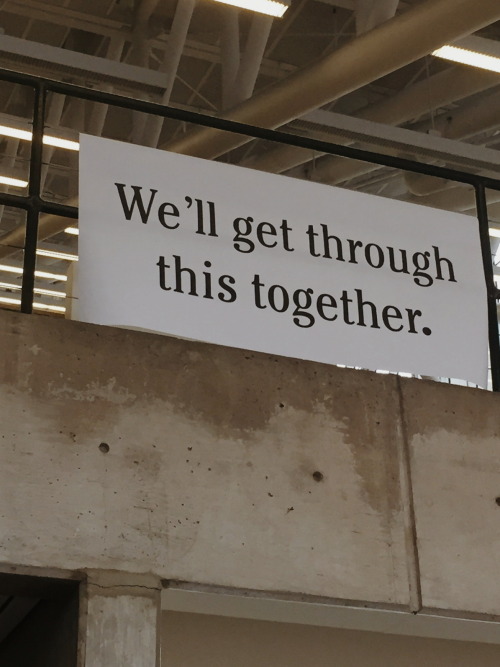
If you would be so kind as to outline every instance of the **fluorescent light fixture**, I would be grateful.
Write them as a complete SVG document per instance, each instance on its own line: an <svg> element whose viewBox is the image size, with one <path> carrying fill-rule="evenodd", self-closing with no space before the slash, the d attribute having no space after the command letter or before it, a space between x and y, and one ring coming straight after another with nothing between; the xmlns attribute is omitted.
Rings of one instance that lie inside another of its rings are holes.
<svg viewBox="0 0 500 667"><path fill-rule="evenodd" d="M279 1L275 0L214 0L216 1L236 7L250 10L272 16L277 18L281 18L289 7L288 0Z"/></svg>
<svg viewBox="0 0 500 667"><path fill-rule="evenodd" d="M34 301L33 306L34 309L42 310L50 312L65 313L67 308L61 306L57 306L35 302ZM13 298L5 297L0 297L0 303L19 306L22 300Z"/></svg>
<svg viewBox="0 0 500 667"><path fill-rule="evenodd" d="M64 229L65 233L78 236L79 234L79 229L75 227L68 227Z"/></svg>
<svg viewBox="0 0 500 667"><path fill-rule="evenodd" d="M19 305L21 304L21 300L7 297L0 297L0 303L2 303L12 305Z"/></svg>
<svg viewBox="0 0 500 667"><path fill-rule="evenodd" d="M22 188L27 187L28 183L27 181L22 180L5 176L0 176L0 184L2 184Z"/></svg>
<svg viewBox="0 0 500 667"><path fill-rule="evenodd" d="M52 297L57 298L63 298L67 297L65 292L34 287L34 293L40 295ZM0 289L21 290L22 288L21 284L15 284L0 282Z"/></svg>
<svg viewBox="0 0 500 667"><path fill-rule="evenodd" d="M50 280L63 281L67 281L68 279L66 275L62 274L56 274L48 272L40 271L36 270L38 271L35 271L35 277L37 278L41 278Z"/></svg>
<svg viewBox="0 0 500 667"><path fill-rule="evenodd" d="M489 236L491 237L500 238L500 228L494 228L490 227L489 230Z"/></svg>
<svg viewBox="0 0 500 667"><path fill-rule="evenodd" d="M78 256L73 254L62 252L43 249L37 249L36 252L37 255L46 257L68 261L78 261Z"/></svg>
<svg viewBox="0 0 500 667"><path fill-rule="evenodd" d="M28 131L1 125L0 126L0 135L23 140L32 141L32 133Z"/></svg>
<svg viewBox="0 0 500 667"><path fill-rule="evenodd" d="M75 151L79 151L79 143L74 141L68 140L61 138L48 135L43 135L43 144L54 147Z"/></svg>
<svg viewBox="0 0 500 667"><path fill-rule="evenodd" d="M67 281L67 276L63 274L57 274L48 272L40 271L35 271L35 277L40 278L52 280L63 281ZM0 272L15 273L13 274L22 275L23 273L23 268L9 265L0 265Z"/></svg>
<svg viewBox="0 0 500 667"><path fill-rule="evenodd" d="M57 298L64 298L66 297L66 293L64 292L42 288L39 288L35 287L34 289L34 293L39 295L52 297Z"/></svg>
<svg viewBox="0 0 500 667"><path fill-rule="evenodd" d="M51 146L75 151L79 151L79 144L80 143L49 135L43 135L43 144ZM0 125L0 135L27 141L32 141L32 132L29 131L2 125Z"/></svg>
<svg viewBox="0 0 500 667"><path fill-rule="evenodd" d="M37 302L33 302L33 308L39 310L58 313L62 313L62 314L66 312L66 308L62 306L60 306L45 304Z"/></svg>
<svg viewBox="0 0 500 667"><path fill-rule="evenodd" d="M432 52L432 55L448 60L500 73L500 42L494 40L471 36L460 40L452 44L444 46Z"/></svg>
<svg viewBox="0 0 500 667"><path fill-rule="evenodd" d="M66 312L66 308L62 306L60 306L45 304L37 302L33 302L33 308L39 310L64 314Z"/></svg>

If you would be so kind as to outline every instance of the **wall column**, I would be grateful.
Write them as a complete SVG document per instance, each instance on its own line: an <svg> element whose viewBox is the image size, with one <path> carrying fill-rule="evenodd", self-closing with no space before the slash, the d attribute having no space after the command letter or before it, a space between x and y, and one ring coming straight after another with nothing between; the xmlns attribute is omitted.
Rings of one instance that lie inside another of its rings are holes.
<svg viewBox="0 0 500 667"><path fill-rule="evenodd" d="M160 597L161 585L160 580L152 575L100 570L89 572L86 587L86 593L83 597L80 631L80 667L159 667L159 643Z"/></svg>

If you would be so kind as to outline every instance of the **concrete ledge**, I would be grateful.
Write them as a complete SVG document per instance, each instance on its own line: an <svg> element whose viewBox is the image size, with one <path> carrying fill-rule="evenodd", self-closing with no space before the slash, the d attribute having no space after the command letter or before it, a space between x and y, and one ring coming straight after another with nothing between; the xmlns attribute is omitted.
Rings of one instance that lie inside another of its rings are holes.
<svg viewBox="0 0 500 667"><path fill-rule="evenodd" d="M309 595L416 611L422 606L499 614L499 578L494 575L495 521L500 510L490 498L482 510L481 497L488 477L488 495L494 492L499 424L498 396L479 391L352 370L141 333L0 310L0 343L4 358L0 371L0 486L3 498L0 508L0 564L68 570L114 570L223 587ZM459 543L462 553L453 568L448 568L448 559ZM444 405L452 406L461 418L443 415ZM458 486L468 491L457 501ZM483 554L475 563L472 554Z"/></svg>

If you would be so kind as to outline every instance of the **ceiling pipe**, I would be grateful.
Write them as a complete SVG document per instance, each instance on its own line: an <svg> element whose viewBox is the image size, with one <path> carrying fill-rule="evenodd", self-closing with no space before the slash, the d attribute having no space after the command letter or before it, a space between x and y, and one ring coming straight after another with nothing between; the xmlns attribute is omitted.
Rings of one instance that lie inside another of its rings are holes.
<svg viewBox="0 0 500 667"><path fill-rule="evenodd" d="M166 73L165 89L160 103L167 106L169 103L181 57L183 52L191 20L196 4L196 0L178 0L171 31L164 54L164 58L161 69ZM158 144L163 124L163 118L158 116L148 117L144 127L141 143L155 148Z"/></svg>
<svg viewBox="0 0 500 667"><path fill-rule="evenodd" d="M237 11L232 8L228 7L224 19L221 46L222 94L222 105L224 109L231 108L249 98L252 94L262 62L273 22L272 17L257 14L253 17L246 43L244 53L240 55L239 15Z"/></svg>
<svg viewBox="0 0 500 667"><path fill-rule="evenodd" d="M235 84L240 63L240 49L239 10L233 7L228 6L223 8L221 19L222 23L221 48L221 68L222 90L222 108L226 109L235 105Z"/></svg>
<svg viewBox="0 0 500 667"><path fill-rule="evenodd" d="M404 89L390 98L382 100L359 111L355 116L361 119L393 125L400 125L429 112L430 108L437 108L457 101L497 85L499 81L498 75L494 73L462 66L452 67ZM313 154L311 150L287 146L280 146L244 162L243 165L263 171L281 173L317 158L323 155L319 153ZM346 162L340 158L328 157L334 172L336 164L341 170ZM330 135L330 140L343 145L353 143L348 139ZM330 182L328 174L324 174L325 181ZM366 165L369 171L374 167ZM322 178L318 173L318 181ZM362 168L364 163L358 163ZM328 140L327 135L323 139ZM327 164L323 167L327 170Z"/></svg>
<svg viewBox="0 0 500 667"><path fill-rule="evenodd" d="M252 20L249 33L235 83L235 99L236 103L240 103L247 99L252 95L262 61L273 22L273 17L262 15L255 15Z"/></svg>
<svg viewBox="0 0 500 667"><path fill-rule="evenodd" d="M253 97L230 112L224 117L237 121L272 128L282 125L402 67L426 55L443 44L469 34L500 19L500 6L497 0L426 0L402 14L353 40L315 63L293 74L267 91ZM236 147L248 142L249 138L203 126L166 145L169 150L207 158L214 158Z"/></svg>

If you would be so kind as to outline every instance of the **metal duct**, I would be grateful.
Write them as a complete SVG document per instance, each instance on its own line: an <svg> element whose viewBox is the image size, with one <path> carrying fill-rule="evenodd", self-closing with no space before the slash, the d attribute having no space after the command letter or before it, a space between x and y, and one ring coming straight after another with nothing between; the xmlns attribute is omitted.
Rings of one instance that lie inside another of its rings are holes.
<svg viewBox="0 0 500 667"><path fill-rule="evenodd" d="M312 65L292 75L272 88L252 98L230 112L226 117L236 121L274 128L355 90L426 55L444 43L455 40L500 19L500 6L497 0L426 0L403 14L358 37ZM170 150L208 158L214 158L248 141L247 138L211 128L200 128L165 146Z"/></svg>

